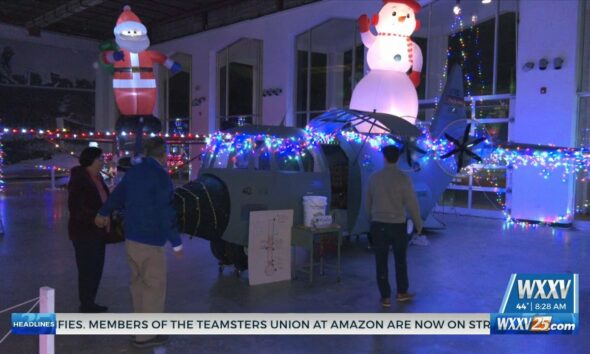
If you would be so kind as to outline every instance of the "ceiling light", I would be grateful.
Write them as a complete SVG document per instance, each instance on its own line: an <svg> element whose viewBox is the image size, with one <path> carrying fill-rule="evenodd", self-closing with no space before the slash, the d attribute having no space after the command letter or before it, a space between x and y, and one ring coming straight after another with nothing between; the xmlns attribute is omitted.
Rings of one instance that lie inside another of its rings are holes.
<svg viewBox="0 0 590 354"><path fill-rule="evenodd" d="M491 0L482 0L481 3L484 4L489 4L493 1Z"/></svg>
<svg viewBox="0 0 590 354"><path fill-rule="evenodd" d="M456 4L453 8L453 13L458 16L459 15L461 14L460 0L457 0Z"/></svg>

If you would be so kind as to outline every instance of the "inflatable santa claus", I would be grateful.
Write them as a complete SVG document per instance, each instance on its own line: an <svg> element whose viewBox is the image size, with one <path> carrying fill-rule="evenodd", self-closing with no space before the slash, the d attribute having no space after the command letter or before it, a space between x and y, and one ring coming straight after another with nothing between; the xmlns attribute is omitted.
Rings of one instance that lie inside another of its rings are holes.
<svg viewBox="0 0 590 354"><path fill-rule="evenodd" d="M114 28L114 34L119 50L113 51L106 51L102 53L102 62L114 65L113 85L116 102L121 114L125 116L151 116L155 105L157 93L156 82L154 74L154 64L158 63L169 69L173 73L178 73L181 69L180 65L157 51L147 50L150 44L146 28L136 14L132 12L130 6L125 6Z"/></svg>
<svg viewBox="0 0 590 354"><path fill-rule="evenodd" d="M416 16L422 6L414 0L384 0L384 5L378 14L369 19L367 15L362 15L359 19L359 27L363 44L368 48L367 55L367 62L371 71L356 85L351 98L350 108L363 111L385 113L400 117L414 124L418 111L418 100L415 87L419 85L423 62L422 54L418 45L411 40L410 35L419 28L420 24ZM371 23L375 26L376 34L371 33Z"/></svg>

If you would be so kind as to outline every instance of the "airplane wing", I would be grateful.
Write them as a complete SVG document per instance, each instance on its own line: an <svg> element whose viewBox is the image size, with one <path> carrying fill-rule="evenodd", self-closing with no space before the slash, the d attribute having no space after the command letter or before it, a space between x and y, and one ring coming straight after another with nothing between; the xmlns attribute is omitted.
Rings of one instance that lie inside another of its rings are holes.
<svg viewBox="0 0 590 354"><path fill-rule="evenodd" d="M366 134L390 134L397 137L408 138L417 137L421 135L421 129L401 118L388 114L347 109L335 109L325 113L311 121L307 126L325 133L334 133L338 131L352 129L359 133Z"/></svg>

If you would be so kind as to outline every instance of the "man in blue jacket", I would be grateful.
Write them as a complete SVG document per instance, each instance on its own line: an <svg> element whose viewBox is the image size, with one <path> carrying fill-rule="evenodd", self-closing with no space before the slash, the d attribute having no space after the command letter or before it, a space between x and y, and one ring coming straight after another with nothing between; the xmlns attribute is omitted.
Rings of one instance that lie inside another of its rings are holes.
<svg viewBox="0 0 590 354"><path fill-rule="evenodd" d="M124 226L128 259L131 270L131 290L134 309L136 313L160 313L164 311L166 292L166 274L165 245L168 240L172 244L175 256L183 257L182 243L177 228L176 212L173 206L173 184L165 168L167 155L165 141L157 137L146 140L145 149L146 156L141 162L130 169L99 211L95 221L99 227L105 227L113 210L123 209L125 217ZM167 340L167 336L137 336L133 344L138 347L146 347L161 344Z"/></svg>

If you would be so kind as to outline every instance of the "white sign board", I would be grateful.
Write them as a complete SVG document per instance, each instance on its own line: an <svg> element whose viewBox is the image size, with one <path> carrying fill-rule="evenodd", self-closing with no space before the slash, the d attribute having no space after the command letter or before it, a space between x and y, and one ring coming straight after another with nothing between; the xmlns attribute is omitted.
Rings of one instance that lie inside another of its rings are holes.
<svg viewBox="0 0 590 354"><path fill-rule="evenodd" d="M255 285L282 281L291 279L291 231L293 223L293 210L272 210L250 212L249 229L248 258L249 280L250 285Z"/></svg>

